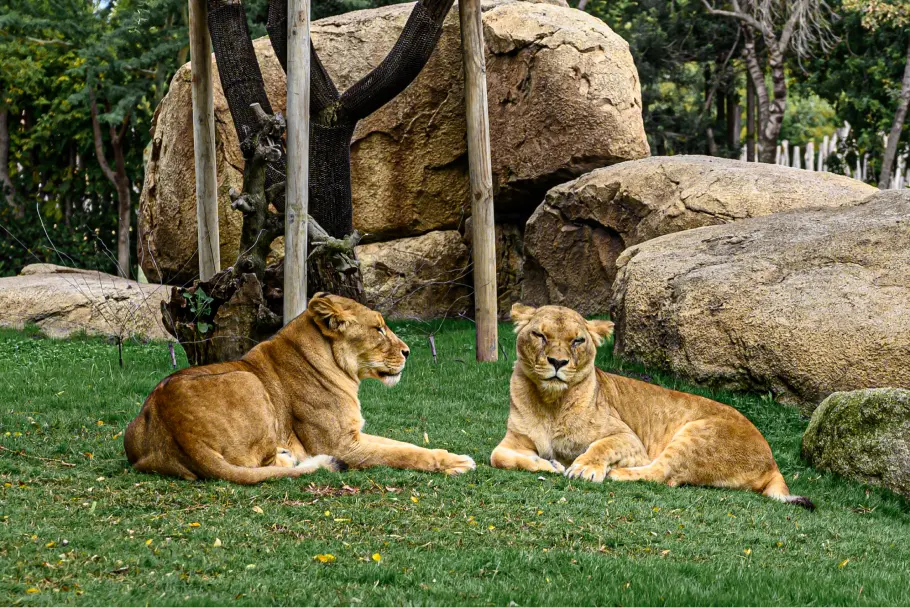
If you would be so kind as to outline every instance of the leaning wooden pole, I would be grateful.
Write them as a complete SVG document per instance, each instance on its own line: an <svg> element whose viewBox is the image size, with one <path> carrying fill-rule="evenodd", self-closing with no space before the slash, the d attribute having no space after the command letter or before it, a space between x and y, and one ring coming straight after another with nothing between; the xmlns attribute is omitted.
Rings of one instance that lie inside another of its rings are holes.
<svg viewBox="0 0 910 608"><path fill-rule="evenodd" d="M193 125L197 220L197 237L200 280L207 281L220 271L220 248L215 147L215 133L211 44L207 21L207 0L189 0L189 32L191 56Z"/></svg>
<svg viewBox="0 0 910 608"><path fill-rule="evenodd" d="M285 239L283 318L285 325L306 309L307 301L307 280L306 276L309 152L310 68L310 0L288 0L287 75L287 145Z"/></svg>
<svg viewBox="0 0 910 608"><path fill-rule="evenodd" d="M472 203L473 231L473 263L476 334L476 357L478 361L496 361L498 357L497 298L494 214L485 61L480 0L459 0L459 5L464 67L468 154Z"/></svg>

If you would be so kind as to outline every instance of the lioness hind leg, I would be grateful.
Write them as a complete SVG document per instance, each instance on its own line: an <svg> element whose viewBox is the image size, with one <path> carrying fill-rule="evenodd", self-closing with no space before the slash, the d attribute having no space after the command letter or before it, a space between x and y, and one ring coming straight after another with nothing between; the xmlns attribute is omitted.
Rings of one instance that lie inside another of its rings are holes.
<svg viewBox="0 0 910 608"><path fill-rule="evenodd" d="M670 442L652 462L646 466L615 469L608 474L614 480L644 480L660 482L671 486L690 485L721 487L754 491L767 476L767 472L776 469L770 448L758 430L744 421L721 418L708 418L687 423L677 431Z"/></svg>

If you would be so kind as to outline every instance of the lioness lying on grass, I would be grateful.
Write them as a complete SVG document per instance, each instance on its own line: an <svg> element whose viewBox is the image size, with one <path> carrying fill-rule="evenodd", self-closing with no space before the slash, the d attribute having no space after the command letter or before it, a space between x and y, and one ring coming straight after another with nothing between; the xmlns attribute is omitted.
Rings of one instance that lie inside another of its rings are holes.
<svg viewBox="0 0 910 608"><path fill-rule="evenodd" d="M813 509L810 499L791 495L772 455L770 447L757 428L737 410L714 401L604 372L594 367L596 347L612 334L612 322L584 319L577 313L564 307L546 306L536 309L516 303L511 310L517 333L517 359L510 384L510 409L506 435L491 456L491 465L497 468L555 472L599 483L607 476L616 481L648 480L674 486L685 484L751 490L777 500Z"/></svg>
<svg viewBox="0 0 910 608"><path fill-rule="evenodd" d="M124 441L128 459L137 470L181 477L185 479L216 478L246 485L277 477L295 477L323 468L338 470L347 466L359 468L381 465L397 468L459 473L475 468L472 458L437 449L433 450L360 432L364 424L357 395L361 379L376 378L391 387L398 383L409 353L408 346L387 327L381 315L347 298L321 293L311 298L307 310L267 341L256 346L239 361L189 368L176 372L158 384L126 431Z"/></svg>

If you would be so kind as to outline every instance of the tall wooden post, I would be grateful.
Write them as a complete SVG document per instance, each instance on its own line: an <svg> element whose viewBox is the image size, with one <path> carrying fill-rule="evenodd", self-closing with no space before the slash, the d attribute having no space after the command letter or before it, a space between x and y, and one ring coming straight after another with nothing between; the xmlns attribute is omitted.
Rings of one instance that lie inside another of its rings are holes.
<svg viewBox="0 0 910 608"><path fill-rule="evenodd" d="M498 357L497 296L494 216L485 61L481 8L481 0L460 0L459 4L463 57L465 72L465 89L468 150L473 222L473 263L476 334L476 357L478 361L496 361Z"/></svg>
<svg viewBox="0 0 910 608"><path fill-rule="evenodd" d="M755 137L756 123L755 117L756 109L755 104L756 95L754 83L748 73L746 78L747 86L747 106L746 110L747 124L746 136L747 138L746 144L747 150L747 161L752 162L756 161Z"/></svg>
<svg viewBox="0 0 910 608"><path fill-rule="evenodd" d="M211 53L211 42L207 24L207 9L206 0L189 0L189 33L191 53L193 125L197 220L197 237L200 281L209 281L220 269L220 246L218 213L212 66Z"/></svg>
<svg viewBox="0 0 910 608"><path fill-rule="evenodd" d="M287 77L287 149L284 282L284 324L288 323L307 308L307 279L306 275L309 154L310 64L310 0L288 0Z"/></svg>

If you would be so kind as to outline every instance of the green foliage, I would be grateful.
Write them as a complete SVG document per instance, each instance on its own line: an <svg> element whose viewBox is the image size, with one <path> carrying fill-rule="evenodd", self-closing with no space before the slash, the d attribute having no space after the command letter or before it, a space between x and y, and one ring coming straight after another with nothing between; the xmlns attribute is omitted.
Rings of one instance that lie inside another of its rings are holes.
<svg viewBox="0 0 910 608"><path fill-rule="evenodd" d="M18 228L17 238L29 237L41 214L46 222L88 227L116 249L116 238L106 238L106 227L116 220L116 190L102 172L96 157L87 92L91 86L99 102L103 148L110 164L115 165L110 145L111 128L124 127L124 165L135 194L143 182L143 153L155 108L177 66L187 58L186 3L180 0L125 0L99 5L83 0L44 0L25 3L5 0L0 17L0 55L4 64L0 77L0 100L10 110L11 176L18 196L11 203L23 211L26 222ZM80 228L59 242L78 246L63 253L90 263L78 245L84 235ZM28 256L27 248L39 249L46 245L39 241L26 241L18 255ZM0 271L8 274L10 261Z"/></svg>
<svg viewBox="0 0 910 608"><path fill-rule="evenodd" d="M781 140L787 140L793 145L805 146L809 141L821 142L825 136L832 136L836 129L843 126L843 119L838 120L837 112L828 101L811 92L791 89L780 135Z"/></svg>
<svg viewBox="0 0 910 608"><path fill-rule="evenodd" d="M499 327L507 358L491 364L474 363L473 324L463 323L394 325L413 352L401 382L394 390L366 380L360 393L368 432L425 445L469 454L478 462L478 470L456 478L383 468L334 474L326 472L244 488L222 482L192 482L135 473L123 455L123 431L150 390L172 370L166 344L124 344L125 369L117 369L117 347L98 339L60 342L0 330L0 439L9 452L0 453L0 600L9 605L325 605L794 605L906 605L910 600L910 545L910 505L892 494L818 472L799 460L800 442L806 423L798 411L754 396L705 391L612 358L604 346L600 365L674 388L715 396L745 412L766 436L793 492L810 496L819 507L815 514L744 492L701 488L671 488L643 483L590 483L557 476L495 470L487 465L490 453L504 433L508 409L508 380L514 360L514 336L509 326ZM440 363L434 364L426 336L434 329ZM315 555L334 555L335 561L318 562Z"/></svg>
<svg viewBox="0 0 910 608"><path fill-rule="evenodd" d="M10 276L18 274L25 265L36 263L49 263L72 267L97 269L110 274L116 274L116 244L111 251L108 243L115 243L116 217L109 214L78 214L73 216L68 224L62 220L40 214L34 210L23 218L18 218L11 207L0 205L0 276Z"/></svg>
<svg viewBox="0 0 910 608"><path fill-rule="evenodd" d="M821 57L808 61L802 70L793 72L798 81L794 88L802 94L814 94L831 105L839 121L847 120L852 127L847 146L871 154L871 175L878 175L883 147L881 134L890 131L899 94L906 56L907 32L900 29L883 27L870 31L862 25L862 15L848 11L837 25L840 42L827 57ZM905 123L901 141L907 142L908 127ZM908 144L902 143L901 149L906 151Z"/></svg>
<svg viewBox="0 0 910 608"><path fill-rule="evenodd" d="M707 92L716 86L715 102L717 97L745 86L743 77L735 75L732 62L738 55L725 62L734 44L741 44L735 28L718 20L706 18L701 0L621 0L617 2L606 0L591 0L585 10L602 19L629 43L639 74L642 90L644 125L654 154L707 154L707 128L713 126L721 154L731 156L739 151L726 148L721 138L727 126L717 123L714 103L705 108Z"/></svg>
<svg viewBox="0 0 910 608"><path fill-rule="evenodd" d="M210 296L199 285L194 292L184 291L182 295L188 300L190 307L190 311L194 314L197 319L210 319L212 314L211 303L215 300ZM205 334L210 328L209 323L199 320L197 323L197 328L200 333Z"/></svg>

